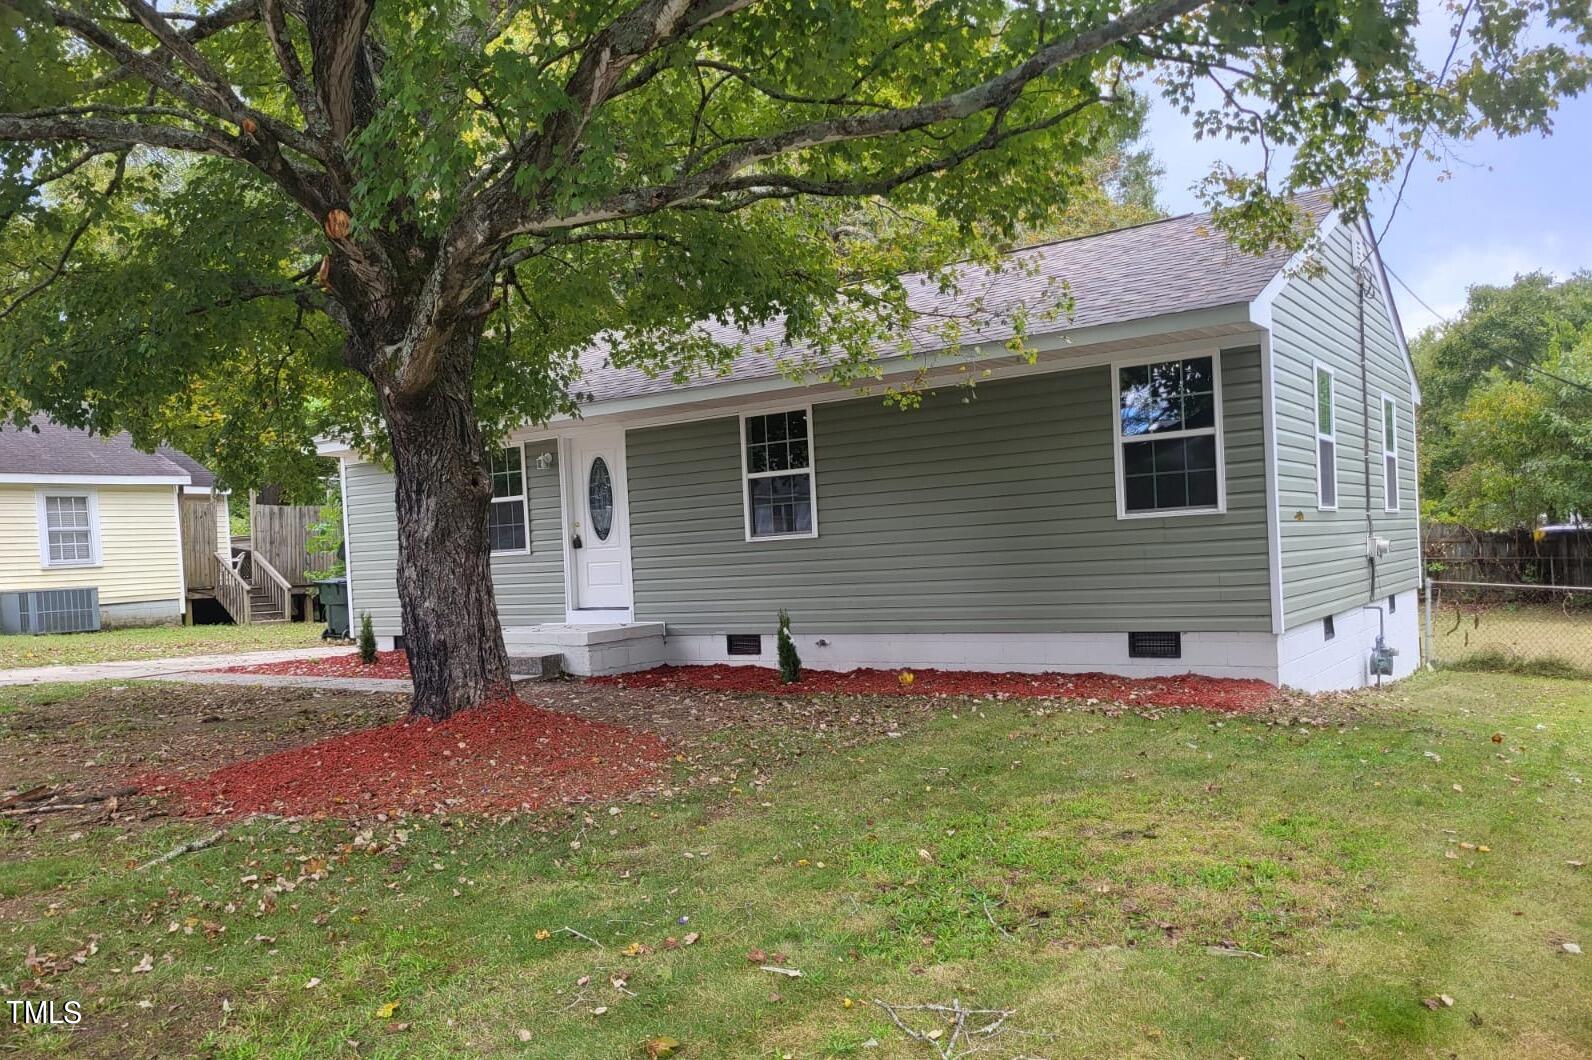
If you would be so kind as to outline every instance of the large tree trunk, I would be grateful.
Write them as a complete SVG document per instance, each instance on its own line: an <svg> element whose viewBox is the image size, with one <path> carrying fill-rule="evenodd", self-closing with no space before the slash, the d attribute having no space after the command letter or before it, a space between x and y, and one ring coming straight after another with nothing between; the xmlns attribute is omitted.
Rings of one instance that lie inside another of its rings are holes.
<svg viewBox="0 0 1592 1060"><path fill-rule="evenodd" d="M411 713L438 720L511 691L507 659L494 598L486 524L492 486L474 408L471 378L472 350L459 357L444 357L440 376L419 395L381 395L382 410L389 431L395 470L398 543L397 585L414 687Z"/></svg>

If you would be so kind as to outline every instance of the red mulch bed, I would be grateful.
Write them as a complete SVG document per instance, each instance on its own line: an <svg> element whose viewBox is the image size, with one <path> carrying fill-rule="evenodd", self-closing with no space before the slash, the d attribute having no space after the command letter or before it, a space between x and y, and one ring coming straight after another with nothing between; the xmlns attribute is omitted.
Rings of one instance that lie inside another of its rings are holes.
<svg viewBox="0 0 1592 1060"><path fill-rule="evenodd" d="M590 679L592 683L635 689L702 690L782 695L805 694L897 695L940 697L1036 697L1082 699L1172 707L1189 707L1238 713L1260 710L1278 695L1277 687L1256 679L1215 678L1193 674L1152 678L1131 678L1101 673L996 673L924 669L908 671L861 669L843 672L804 670L801 682L782 685L776 668L718 665L664 666L641 672ZM905 673L913 675L909 683L902 678Z"/></svg>
<svg viewBox="0 0 1592 1060"><path fill-rule="evenodd" d="M351 678L408 679L410 675L407 653L395 650L377 653L376 662L369 664L362 662L356 650L345 655L229 667L218 672L227 673L268 674L296 676Z"/></svg>
<svg viewBox="0 0 1592 1060"><path fill-rule="evenodd" d="M385 811L428 811L495 812L617 796L642 788L655 779L668 755L662 740L651 734L542 709L512 698L466 711L445 722L405 721L343 735L226 767L199 777L147 776L136 781L145 794L172 796L180 812L190 816L268 813L290 816L356 816Z"/></svg>

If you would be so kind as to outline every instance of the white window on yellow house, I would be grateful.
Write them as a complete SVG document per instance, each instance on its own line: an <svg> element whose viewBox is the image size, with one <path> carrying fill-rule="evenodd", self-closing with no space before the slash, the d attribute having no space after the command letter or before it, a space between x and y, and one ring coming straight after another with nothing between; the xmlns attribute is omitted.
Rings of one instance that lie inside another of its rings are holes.
<svg viewBox="0 0 1592 1060"><path fill-rule="evenodd" d="M39 501L40 560L43 566L52 567L97 565L100 561L98 514L95 495L85 492L67 493L40 493Z"/></svg>

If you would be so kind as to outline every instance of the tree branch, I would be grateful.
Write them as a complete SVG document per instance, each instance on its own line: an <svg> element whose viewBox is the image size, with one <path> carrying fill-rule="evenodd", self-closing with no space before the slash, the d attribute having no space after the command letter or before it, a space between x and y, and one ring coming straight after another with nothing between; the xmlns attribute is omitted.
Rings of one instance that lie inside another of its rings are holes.
<svg viewBox="0 0 1592 1060"><path fill-rule="evenodd" d="M47 115L32 117L0 113L0 141L25 142L82 142L115 149L138 145L222 156L236 159L243 158L238 142L212 129L198 132L161 124Z"/></svg>
<svg viewBox="0 0 1592 1060"><path fill-rule="evenodd" d="M191 22L190 26L180 34L188 44L196 44L226 29L252 20L257 17L257 0L234 0L202 15L184 15L176 13L163 13L162 17L170 19L182 18ZM134 72L125 66L96 79L91 85L91 89L100 89L124 80ZM156 62L168 62L172 56L161 45L150 55Z"/></svg>
<svg viewBox="0 0 1592 1060"><path fill-rule="evenodd" d="M627 232L584 232L541 241L533 246L520 248L505 254L499 263L498 272L503 273L510 271L520 264L548 252L556 247L602 242L653 242L672 246L682 250L689 249L685 242L667 233L640 231Z"/></svg>
<svg viewBox="0 0 1592 1060"><path fill-rule="evenodd" d="M363 38L374 6L367 0L305 0L305 17L309 26L315 90L326 116L332 141L341 145L351 131L367 122L374 110L374 82Z"/></svg>
<svg viewBox="0 0 1592 1060"><path fill-rule="evenodd" d="M710 165L675 183L625 191L569 216L545 208L510 221L504 236L557 231L639 216L733 188L739 173L763 161L824 145L919 130L1010 106L1030 82L1065 64L1132 37L1198 9L1209 0L1157 0L1103 24L1047 46L1017 66L977 86L929 102L867 115L850 115L816 121L742 143Z"/></svg>
<svg viewBox="0 0 1592 1060"><path fill-rule="evenodd" d="M118 157L111 177L101 195L104 203L97 206L90 206L85 216L68 238L58 258L48 274L20 293L0 311L0 321L5 320L28 300L45 290L64 274L74 249L82 237L102 214L104 207L116 194L124 178L128 152L124 150Z"/></svg>

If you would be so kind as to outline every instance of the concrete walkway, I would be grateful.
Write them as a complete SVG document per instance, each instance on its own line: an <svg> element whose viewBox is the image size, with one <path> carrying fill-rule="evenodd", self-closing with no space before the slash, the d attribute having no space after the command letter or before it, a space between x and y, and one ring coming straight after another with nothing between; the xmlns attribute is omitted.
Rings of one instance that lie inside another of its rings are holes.
<svg viewBox="0 0 1592 1060"><path fill-rule="evenodd" d="M144 679L211 685L293 687L371 693L412 692L412 682L406 679L291 675L256 673L222 673L197 671L172 673ZM511 681L516 686L542 680L539 674L511 674Z"/></svg>
<svg viewBox="0 0 1592 1060"><path fill-rule="evenodd" d="M86 664L75 664L0 670L0 686L105 680L159 678L199 671L286 661L312 659L351 654L354 650L346 645L246 652ZM370 682L361 678L361 688Z"/></svg>
<svg viewBox="0 0 1592 1060"><path fill-rule="evenodd" d="M413 687L409 679L373 678L269 674L221 673L200 671L165 674L153 679L195 684L311 688L372 693L383 692L411 692Z"/></svg>

